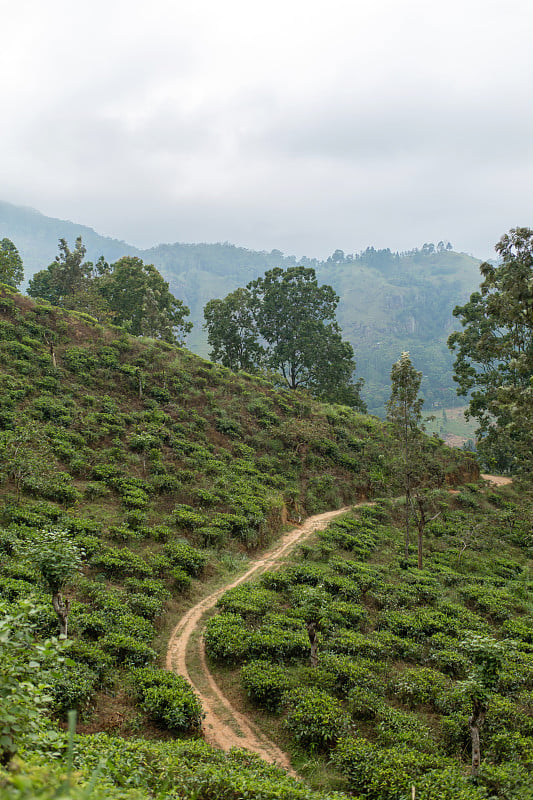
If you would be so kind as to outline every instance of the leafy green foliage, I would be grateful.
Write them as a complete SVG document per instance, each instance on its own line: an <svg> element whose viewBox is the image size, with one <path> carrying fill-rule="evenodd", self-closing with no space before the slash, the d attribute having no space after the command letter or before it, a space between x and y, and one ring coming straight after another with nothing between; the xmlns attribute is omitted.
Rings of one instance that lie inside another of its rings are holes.
<svg viewBox="0 0 533 800"><path fill-rule="evenodd" d="M487 464L492 464L501 471L522 471L529 476L531 469L531 453L533 448L531 411L532 407L533 379L533 230L524 227L514 229L502 236L495 248L502 261L496 266L485 261L479 268L483 277L479 292L472 294L467 304L455 308L454 315L461 319L463 330L449 336L448 344L457 354L454 379L459 383L458 393L465 396L470 393L468 413L478 421L479 449Z"/></svg>
<svg viewBox="0 0 533 800"><path fill-rule="evenodd" d="M144 710L148 712L155 722L172 731L192 733L200 731L202 716L202 710L200 702L187 681L182 677L166 671L152 667L132 669L131 676L134 693Z"/></svg>
<svg viewBox="0 0 533 800"><path fill-rule="evenodd" d="M252 660L244 665L241 670L241 683L248 697L254 704L272 711L277 711L280 707L283 695L290 688L291 682L285 668L263 660Z"/></svg>
<svg viewBox="0 0 533 800"><path fill-rule="evenodd" d="M18 286L22 281L24 276L23 271L23 264L19 252L11 240L7 238L3 238L0 242L0 283L4 283L14 288Z"/></svg>
<svg viewBox="0 0 533 800"><path fill-rule="evenodd" d="M264 276L249 283L245 289L238 289L222 300L211 300L204 309L209 342L212 346L211 357L232 368L251 369L267 368L279 373L284 384L293 390L302 387L308 388L314 395L329 402L340 402L361 410L364 408L360 395L361 382L351 383L355 365L352 346L341 338L340 328L334 318L335 310L339 299L329 285L319 286L313 268L290 267L286 270L278 268L267 271Z"/></svg>
<svg viewBox="0 0 533 800"><path fill-rule="evenodd" d="M285 723L297 742L303 747L312 751L316 749L325 750L332 747L349 726L349 719L336 699L323 690L316 688L298 688L290 691L284 697L284 702L289 708Z"/></svg>
<svg viewBox="0 0 533 800"><path fill-rule="evenodd" d="M37 567L48 589L54 594L59 593L81 568L83 562L84 554L68 532L59 528L53 528L48 530L41 530L33 534L26 550L26 557L33 561Z"/></svg>
<svg viewBox="0 0 533 800"><path fill-rule="evenodd" d="M43 669L59 668L61 645L56 638L38 642L35 637L35 627L32 621L37 609L26 602L12 608L1 604L0 627L0 763L5 765L23 744L27 745L32 743L46 727L47 723L45 716L52 702L46 681L41 674Z"/></svg>

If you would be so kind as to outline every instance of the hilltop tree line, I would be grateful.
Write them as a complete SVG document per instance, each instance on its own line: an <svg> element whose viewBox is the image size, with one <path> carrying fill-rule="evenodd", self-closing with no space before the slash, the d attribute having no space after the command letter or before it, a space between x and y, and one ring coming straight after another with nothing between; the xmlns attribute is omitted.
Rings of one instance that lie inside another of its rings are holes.
<svg viewBox="0 0 533 800"><path fill-rule="evenodd" d="M469 398L467 414L478 420L478 448L486 464L502 471L530 470L533 420L533 232L530 228L517 228L504 235L495 247L501 261L496 265L486 262L480 266L483 282L466 304L453 310L464 329L449 336L448 345L456 353L455 374L459 394ZM319 286L313 266L292 266L286 269L276 268L220 300L208 301L204 311L212 359L233 369L266 370L278 377L280 384L292 389L305 388L321 399L364 409L360 395L361 381L353 381L355 364L352 346L342 339L335 313L339 299L330 285ZM190 310L170 293L168 285L155 267L136 257L124 257L110 265L101 257L95 264L84 260L86 251L79 236L72 251L62 238L56 260L30 280L28 294L65 308L85 312L101 321L122 325L134 335L146 335L182 345L192 325L187 319ZM0 241L0 281L14 288L23 280L23 264L15 245L6 238ZM381 264L393 262L397 254L368 248L361 256ZM422 257L452 246L440 241L436 247L431 242L418 251ZM358 259L337 249L327 261L334 264Z"/></svg>

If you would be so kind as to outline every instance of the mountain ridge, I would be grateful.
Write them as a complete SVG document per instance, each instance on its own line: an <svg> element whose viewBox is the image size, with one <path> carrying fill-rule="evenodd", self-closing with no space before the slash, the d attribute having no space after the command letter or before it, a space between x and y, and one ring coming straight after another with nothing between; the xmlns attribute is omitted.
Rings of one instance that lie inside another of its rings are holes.
<svg viewBox="0 0 533 800"><path fill-rule="evenodd" d="M48 217L32 209L0 201L0 236L12 239L23 257L27 278L53 261L57 252L58 239L62 237L72 242L78 235L82 236L88 259L94 261L101 255L111 262L125 255L137 256L156 266L169 284L171 292L189 306L194 327L188 341L189 348L204 357L208 355L207 337L203 327L203 308L210 299L224 296L275 267L285 268L299 264L315 268L319 282L331 284L340 298L337 315L343 334L353 346L358 367L357 374L365 379L365 399L371 412L382 414L388 396L390 367L403 350L410 350L415 365L424 373L422 392L428 408L443 408L458 404L452 377L452 357L446 346L447 337L457 326L452 314L454 306L465 302L478 285L480 260L463 253L457 253L440 243L401 253L369 248L361 253L347 256L339 249L326 261L283 254L280 250L254 251L228 243L162 243L146 249L140 249L120 240L102 236L89 227Z"/></svg>

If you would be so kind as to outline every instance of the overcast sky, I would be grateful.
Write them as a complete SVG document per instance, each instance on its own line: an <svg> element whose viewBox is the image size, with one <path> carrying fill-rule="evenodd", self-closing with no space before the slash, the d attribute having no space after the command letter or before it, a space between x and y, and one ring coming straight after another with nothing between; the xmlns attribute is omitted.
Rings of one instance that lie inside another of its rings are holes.
<svg viewBox="0 0 533 800"><path fill-rule="evenodd" d="M338 247L349 253L373 245L406 250L427 241L450 240L456 249L487 258L502 233L516 225L533 226L533 2L523 0L241 0L0 0L2 27L0 83L0 199L36 208L46 214L90 225L98 231L144 247L160 242L230 241L247 247L324 257Z"/></svg>

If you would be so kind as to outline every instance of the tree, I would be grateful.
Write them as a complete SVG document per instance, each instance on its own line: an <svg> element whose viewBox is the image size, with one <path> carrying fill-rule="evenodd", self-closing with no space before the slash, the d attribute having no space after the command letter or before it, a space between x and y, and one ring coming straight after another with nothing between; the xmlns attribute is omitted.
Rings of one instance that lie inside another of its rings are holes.
<svg viewBox="0 0 533 800"><path fill-rule="evenodd" d="M68 298L84 290L88 285L92 276L93 263L84 261L86 249L82 242L82 236L76 238L74 250L71 251L66 240L61 237L59 241L59 252L54 261L47 268L36 273L29 282L28 294L33 297L37 297L46 300L55 305L64 306Z"/></svg>
<svg viewBox="0 0 533 800"><path fill-rule="evenodd" d="M58 529L54 529L47 531L39 531L32 538L28 545L26 556L36 564L48 589L52 594L52 604L59 621L60 635L67 637L68 633L68 617L70 610L70 599L64 595L64 589L74 576L81 568L83 560L83 552L72 540L68 532Z"/></svg>
<svg viewBox="0 0 533 800"><path fill-rule="evenodd" d="M11 240L7 238L3 238L0 242L0 283L4 283L15 288L23 281L23 263L19 253L16 247Z"/></svg>
<svg viewBox="0 0 533 800"><path fill-rule="evenodd" d="M265 351L258 341L258 334L251 308L251 297L248 289L240 288L221 299L215 299L208 302L204 308L205 328L208 333L208 342L211 347L210 358L233 370L244 370L253 373L263 362Z"/></svg>
<svg viewBox="0 0 533 800"><path fill-rule="evenodd" d="M519 471L531 475L533 462L533 229L517 228L502 236L495 248L501 259L498 265L485 262L479 267L483 278L479 291L472 294L467 304L455 308L454 315L460 319L463 330L452 334L448 340L449 347L456 352L454 380L459 384L458 394L465 396L470 393L467 415L478 420L478 451L487 464L501 471Z"/></svg>
<svg viewBox="0 0 533 800"><path fill-rule="evenodd" d="M238 290L221 301L210 301L204 311L209 340L213 346L212 357L229 365L246 363L248 369L267 368L278 374L283 384L291 389L307 388L319 398L329 402L341 402L363 410L364 406L360 397L361 382L351 382L355 364L351 344L342 340L335 313L339 298L330 285L319 286L313 268L300 267L278 268L267 271L264 276L249 283L245 290Z"/></svg>
<svg viewBox="0 0 533 800"><path fill-rule="evenodd" d="M477 775L481 760L480 733L492 695L496 689L503 657L503 649L499 642L489 637L472 634L468 639L461 643L462 647L470 658L472 663L472 668L467 680L462 687L471 704L472 713L468 721L472 747L472 775Z"/></svg>
<svg viewBox="0 0 533 800"><path fill-rule="evenodd" d="M391 372L391 393L387 406L387 420L391 423L400 443L401 467L405 492L405 560L409 555L410 532L411 496L416 474L419 467L417 457L420 453L419 443L421 431L422 416L421 412L423 401L418 395L422 374L414 368L408 352L404 351L397 362L393 364Z"/></svg>
<svg viewBox="0 0 533 800"><path fill-rule="evenodd" d="M188 308L171 294L167 283L153 265L143 263L142 259L135 257L123 257L113 264L110 272L102 277L99 285L101 293L106 300L111 311L113 322L126 327L131 334L149 336L173 343L183 344L186 334L192 329L192 324L185 319L190 313Z"/></svg>

